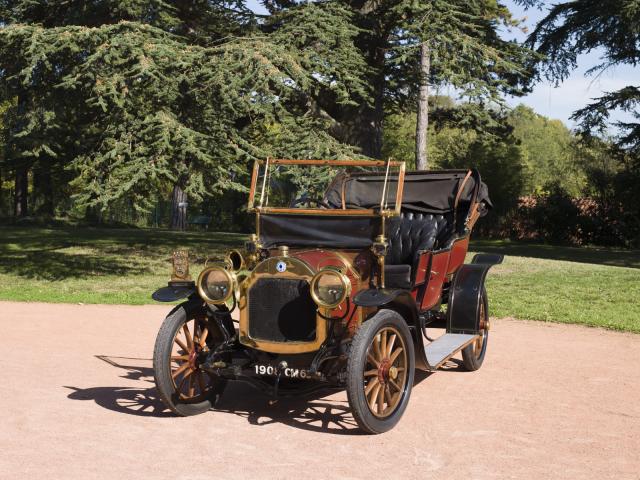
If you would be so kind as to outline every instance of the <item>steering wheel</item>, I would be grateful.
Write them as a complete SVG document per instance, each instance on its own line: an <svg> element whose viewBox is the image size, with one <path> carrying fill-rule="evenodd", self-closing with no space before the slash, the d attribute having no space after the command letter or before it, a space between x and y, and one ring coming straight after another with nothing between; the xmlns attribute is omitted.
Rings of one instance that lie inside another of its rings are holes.
<svg viewBox="0 0 640 480"><path fill-rule="evenodd" d="M302 197L294 198L290 203L289 208L295 208L299 206L306 206L306 208L314 208L314 206L317 208L331 209L331 207L324 199L320 200L312 199L304 196Z"/></svg>

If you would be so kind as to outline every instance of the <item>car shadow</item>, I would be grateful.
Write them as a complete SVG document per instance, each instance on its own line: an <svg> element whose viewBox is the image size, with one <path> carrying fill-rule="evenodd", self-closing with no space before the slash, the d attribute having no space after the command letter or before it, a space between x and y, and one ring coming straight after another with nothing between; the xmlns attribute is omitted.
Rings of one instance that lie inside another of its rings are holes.
<svg viewBox="0 0 640 480"><path fill-rule="evenodd" d="M167 409L158 397L153 381L153 370L150 359L100 355L96 355L95 358L119 369L123 374L118 378L144 382L151 385L147 388L107 386L103 387L81 388L70 386L63 386L73 391L66 397L73 400L92 400L98 405L106 409L120 413L139 416L158 417L170 417L175 415Z"/></svg>
<svg viewBox="0 0 640 480"><path fill-rule="evenodd" d="M299 429L337 435L362 435L351 412L344 393L336 393L335 389L322 390L301 396L280 398L276 403L270 402L271 398L250 385L240 382L230 382L212 411L216 414L229 414L244 418L253 426L264 426L278 423ZM72 390L67 397L72 400L94 401L100 407L123 414L160 418L176 416L162 404L153 383L153 370L151 366L151 359L96 355L96 358L124 372L119 378L138 381L150 384L147 388L114 386L83 388L68 386L63 387ZM416 370L414 386L420 384L432 374Z"/></svg>

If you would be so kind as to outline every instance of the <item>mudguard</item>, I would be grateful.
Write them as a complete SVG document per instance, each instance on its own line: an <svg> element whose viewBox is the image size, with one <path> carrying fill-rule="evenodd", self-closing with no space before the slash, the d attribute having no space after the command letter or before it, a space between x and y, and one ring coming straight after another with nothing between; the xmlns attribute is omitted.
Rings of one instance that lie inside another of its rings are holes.
<svg viewBox="0 0 640 480"><path fill-rule="evenodd" d="M163 302L171 302L186 298L196 291L195 284L185 285L175 286L169 285L165 287L160 288L152 294L152 299L156 301Z"/></svg>
<svg viewBox="0 0 640 480"><path fill-rule="evenodd" d="M373 288L359 291L354 297L353 302L356 305L366 307L386 307L398 311L408 323L410 327L415 327L418 323L418 309L415 301L409 291L401 289L379 289Z"/></svg>
<svg viewBox="0 0 640 480"><path fill-rule="evenodd" d="M370 307L388 308L396 311L401 314L409 326L413 339L416 356L416 367L422 369L427 369L424 357L424 347L422 337L422 332L419 323L419 314L417 304L409 291L400 289L377 289L373 288L359 291L354 297L353 302L357 306Z"/></svg>
<svg viewBox="0 0 640 480"><path fill-rule="evenodd" d="M480 303L486 277L488 271L493 265L501 263L503 259L503 255L487 254L476 254L470 264L465 264L457 271L450 290L447 312L447 323L446 332L455 333L478 334L479 330Z"/></svg>
<svg viewBox="0 0 640 480"><path fill-rule="evenodd" d="M223 336L227 339L235 335L236 332L230 311L224 306L209 305L205 304L199 296L195 295L189 297L186 301L177 305L171 310L167 316L171 315L179 309L184 309L186 314L187 318L192 318L200 315L215 319L218 326L224 332Z"/></svg>

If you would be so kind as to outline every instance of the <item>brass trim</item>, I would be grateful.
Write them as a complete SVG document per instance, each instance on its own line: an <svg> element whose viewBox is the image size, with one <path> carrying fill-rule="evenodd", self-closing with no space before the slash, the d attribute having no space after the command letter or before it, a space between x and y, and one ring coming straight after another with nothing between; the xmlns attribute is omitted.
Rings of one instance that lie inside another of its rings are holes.
<svg viewBox="0 0 640 480"><path fill-rule="evenodd" d="M381 234L377 236L372 247L372 251L377 258L378 268L378 274L379 288L385 288L385 274L384 270L385 264L385 257L387 253L388 246L388 242L385 236L385 218L383 216L381 226Z"/></svg>
<svg viewBox="0 0 640 480"><path fill-rule="evenodd" d="M264 203L264 200L265 192L267 185L267 177L269 170L269 162L270 160L268 156L265 163L265 171L263 177L263 181L261 193L259 202L261 207Z"/></svg>
<svg viewBox="0 0 640 480"><path fill-rule="evenodd" d="M249 194L248 205L248 209L250 212L254 208L256 187L259 171L259 164L260 166L258 159L254 163L252 174Z"/></svg>
<svg viewBox="0 0 640 480"><path fill-rule="evenodd" d="M351 293L351 282L345 273L344 273L338 268L331 266L327 266L318 271L312 279L310 285L310 290L311 296L315 303L320 306L327 309L332 309L337 307L342 304ZM322 276L327 274L334 275L339 278L344 287L344 293L341 295L340 300L330 304L324 302L316 295L315 286Z"/></svg>
<svg viewBox="0 0 640 480"><path fill-rule="evenodd" d="M384 160L360 160L348 159L344 160L322 159L306 160L308 159L274 159L272 158L268 161L273 165L295 165L330 166L358 166L362 167L373 166L386 166L389 162L391 166L399 166L406 162L391 160L390 161ZM259 162L262 164L265 162Z"/></svg>
<svg viewBox="0 0 640 480"><path fill-rule="evenodd" d="M175 250L172 255L172 269L171 280L172 282L179 281L191 281L191 277L189 271L189 254L188 250Z"/></svg>
<svg viewBox="0 0 640 480"><path fill-rule="evenodd" d="M290 159L274 159L267 157L265 161L256 160L254 164L249 195L248 210L252 212L283 214L336 215L358 216L356 215L394 216L400 214L406 167L406 162L389 159L385 161L379 160L312 160ZM377 213L374 209L362 209L346 210L344 195L342 201L342 210L306 209L297 209L274 207L268 207L268 186L271 165L298 165L321 166L337 166L348 167L352 166L369 167L386 167L385 181L381 205L386 202L387 185L390 171L390 167L398 167L398 186L396 194L396 205L394 211L383 208ZM255 202L260 165L264 165L264 173L258 206L256 207ZM259 217L255 220L259 223Z"/></svg>
<svg viewBox="0 0 640 480"><path fill-rule="evenodd" d="M388 191L388 182L389 174L391 163L390 159L389 159L386 164L385 178L384 181L382 194L380 204L380 211L382 212L386 210L387 208L387 199L386 199Z"/></svg>
<svg viewBox="0 0 640 480"><path fill-rule="evenodd" d="M292 214L311 215L334 216L377 216L377 212L372 209L350 209L346 210L336 209L326 209L304 208L290 208L268 207L256 207L256 211L259 213L276 214Z"/></svg>
<svg viewBox="0 0 640 480"><path fill-rule="evenodd" d="M395 211L396 215L400 215L403 198L404 183L406 170L406 163L401 161L400 169L398 175L398 185L396 195L396 207Z"/></svg>
<svg viewBox="0 0 640 480"><path fill-rule="evenodd" d="M341 252L337 251L327 251L327 258L329 255L333 255L339 259L344 265L346 269L351 272L355 279L359 282L362 280L362 276L360 274L354 266L354 262Z"/></svg>
<svg viewBox="0 0 640 480"><path fill-rule="evenodd" d="M327 322L320 315L316 314L316 339L309 342L277 342L255 338L249 336L249 312L248 312L250 289L260 278L282 278L303 279L310 282L316 273L311 266L304 261L295 257L283 257L277 256L268 258L257 265L245 280L240 283L239 287L240 291L238 304L239 310L239 340L241 344L262 351L273 353L306 353L318 350L327 337ZM283 272L278 272L275 267L280 261L285 262L287 269Z"/></svg>
<svg viewBox="0 0 640 480"><path fill-rule="evenodd" d="M241 251L236 249L231 249L233 250L228 251L225 257L225 262L228 263L230 270L237 272L237 271L245 269L247 265L245 258Z"/></svg>
<svg viewBox="0 0 640 480"><path fill-rule="evenodd" d="M237 290L237 278L234 272L232 272L221 266L214 266L203 269L198 277L197 284L197 289L200 296L206 303L219 305L225 303L231 299ZM224 299L218 300L212 300L206 295L202 286L202 281L205 275L214 270L224 272L225 275L229 283L229 290Z"/></svg>

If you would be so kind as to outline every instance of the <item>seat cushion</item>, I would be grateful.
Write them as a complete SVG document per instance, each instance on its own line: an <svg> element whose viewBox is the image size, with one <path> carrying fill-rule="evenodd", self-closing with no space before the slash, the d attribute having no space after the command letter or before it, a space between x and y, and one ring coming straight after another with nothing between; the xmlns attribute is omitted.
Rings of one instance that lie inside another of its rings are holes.
<svg viewBox="0 0 640 480"><path fill-rule="evenodd" d="M399 216L390 220L387 231L389 249L386 258L386 262L391 265L413 265L416 261L418 252L426 250L432 250L437 247L436 243L441 239L447 228L448 221L445 216L408 212L404 212Z"/></svg>
<svg viewBox="0 0 640 480"><path fill-rule="evenodd" d="M411 265L406 264L394 265L385 265L384 269L385 277L385 288L394 288L411 289Z"/></svg>

